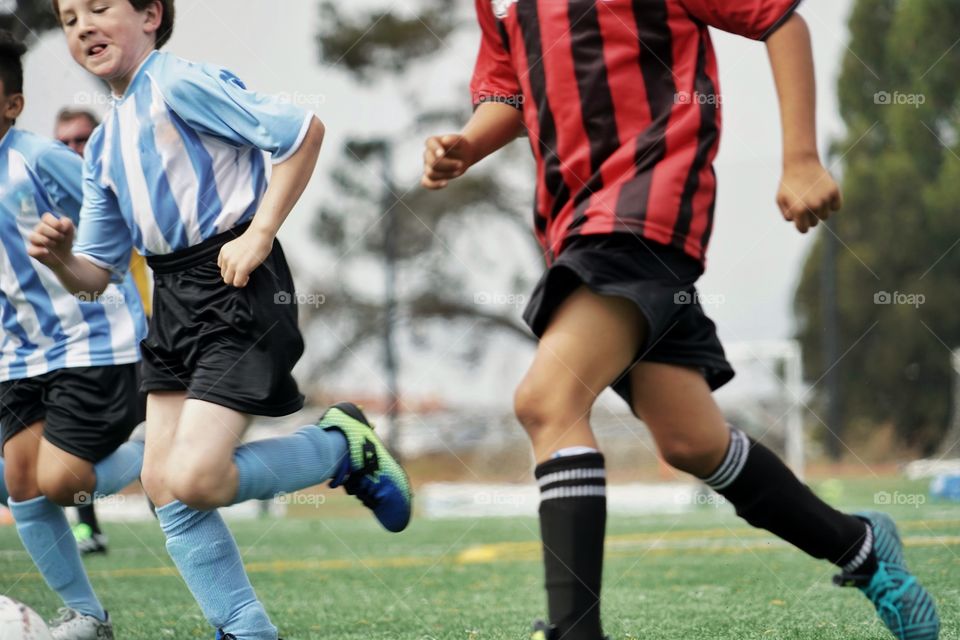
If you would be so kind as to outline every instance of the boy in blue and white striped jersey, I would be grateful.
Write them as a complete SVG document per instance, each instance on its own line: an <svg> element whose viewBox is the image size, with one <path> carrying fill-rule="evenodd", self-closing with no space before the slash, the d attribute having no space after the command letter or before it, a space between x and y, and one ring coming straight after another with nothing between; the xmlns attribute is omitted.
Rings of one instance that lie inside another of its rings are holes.
<svg viewBox="0 0 960 640"><path fill-rule="evenodd" d="M276 640L277 633L247 578L235 542L215 508L250 499L266 499L328 481L357 495L391 532L405 529L412 509L408 479L353 405L339 405L293 435L237 446L252 415L281 416L300 410L304 401L291 372L303 349L290 273L276 234L312 176L325 130L317 116L275 98L248 91L237 77L221 67L190 62L159 51L173 30L173 0L52 0L74 60L109 84L113 92L112 107L86 146L83 203L75 248L73 225L45 217L32 236L34 256L51 266L70 291L99 290L125 273L133 246L146 256L155 276L154 307L144 351L142 390L148 392L147 443L143 480L167 539L167 549L219 638ZM274 167L268 184L263 154L271 155Z"/></svg>
<svg viewBox="0 0 960 640"><path fill-rule="evenodd" d="M61 505L88 505L94 496L115 493L137 478L143 461L143 442L126 442L138 421L136 371L140 341L146 329L138 295L131 278L124 278L84 301L65 290L52 270L28 256L29 236L44 211L56 219L78 220L81 196L81 160L64 145L13 127L24 105L21 57L25 48L5 33L0 34L0 285L0 321L4 327L0 351L0 430L2 434L5 484L9 492L9 506L24 545L50 587L60 595L66 605L51 631L55 640L81 640L113 637L110 620L90 585Z"/></svg>

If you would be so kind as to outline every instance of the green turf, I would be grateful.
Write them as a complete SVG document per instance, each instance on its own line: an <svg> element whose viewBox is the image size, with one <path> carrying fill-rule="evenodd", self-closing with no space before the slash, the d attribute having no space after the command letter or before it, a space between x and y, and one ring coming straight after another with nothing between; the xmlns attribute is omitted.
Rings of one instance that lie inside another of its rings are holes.
<svg viewBox="0 0 960 640"><path fill-rule="evenodd" d="M446 639L475 640L523 638L529 622L544 611L537 525L534 519L418 521L400 536L381 531L370 517L348 518L331 503L330 512L341 514L324 519L304 517L231 523L259 594L286 639ZM612 638L741 640L756 639L862 640L890 638L858 591L831 587L832 569L745 527L727 507L705 507L689 516L610 519L605 575L604 621ZM166 554L157 524L109 524L110 556L86 560L95 586L114 618L119 640L212 638L212 634ZM942 639L960 639L960 505L928 504L890 507L907 539L917 541L906 549L911 566L937 598L944 624ZM43 615L51 617L59 603L35 573L12 528L0 528L0 591L31 605ZM890 480L865 480L813 485L845 506L873 508L876 491L920 493L923 485ZM942 544L934 536L954 537Z"/></svg>

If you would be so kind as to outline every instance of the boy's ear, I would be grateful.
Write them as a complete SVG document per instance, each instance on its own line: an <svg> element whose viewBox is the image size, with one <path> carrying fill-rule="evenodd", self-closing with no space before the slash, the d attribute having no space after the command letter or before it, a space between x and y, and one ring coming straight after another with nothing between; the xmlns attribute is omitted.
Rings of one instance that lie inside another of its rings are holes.
<svg viewBox="0 0 960 640"><path fill-rule="evenodd" d="M24 108L25 101L23 93L18 93L6 97L3 102L2 109L2 113L3 119L13 122L20 116Z"/></svg>
<svg viewBox="0 0 960 640"><path fill-rule="evenodd" d="M143 13L145 18L144 29L146 33L152 33L156 34L159 30L163 16L163 5L161 0L155 0L146 7Z"/></svg>

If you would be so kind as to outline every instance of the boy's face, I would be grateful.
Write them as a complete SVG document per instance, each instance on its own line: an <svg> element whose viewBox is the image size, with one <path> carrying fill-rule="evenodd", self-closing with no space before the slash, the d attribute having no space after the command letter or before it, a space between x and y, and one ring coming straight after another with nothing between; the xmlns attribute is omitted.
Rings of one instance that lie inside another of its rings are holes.
<svg viewBox="0 0 960 640"><path fill-rule="evenodd" d="M8 94L3 80L0 80L0 131L5 133L23 111L24 103L24 97L22 93L18 93Z"/></svg>
<svg viewBox="0 0 960 640"><path fill-rule="evenodd" d="M108 82L115 91L122 93L141 62L154 49L156 34L160 24L161 12L159 1L139 13L128 0L59 0L60 19L72 57L82 66L100 78Z"/></svg>

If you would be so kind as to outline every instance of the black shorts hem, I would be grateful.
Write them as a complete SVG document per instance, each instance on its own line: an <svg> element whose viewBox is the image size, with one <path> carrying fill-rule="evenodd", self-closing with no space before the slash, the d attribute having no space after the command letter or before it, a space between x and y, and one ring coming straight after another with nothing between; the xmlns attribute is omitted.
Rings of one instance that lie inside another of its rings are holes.
<svg viewBox="0 0 960 640"><path fill-rule="evenodd" d="M57 433L44 430L42 436L46 441L58 449L92 464L96 464L108 456L116 450L116 446L113 450L106 452L102 449L95 451L80 447L66 439L58 437Z"/></svg>
<svg viewBox="0 0 960 640"><path fill-rule="evenodd" d="M27 414L27 418L19 417L20 425L15 428L2 429L2 442L0 442L0 457L2 457L2 451L8 441L28 428L33 424L43 421L46 416L46 410L41 406L36 406L32 412Z"/></svg>
<svg viewBox="0 0 960 640"><path fill-rule="evenodd" d="M630 364L610 386L633 409L629 372L640 362L654 362L695 369L701 372L711 391L719 389L734 377L735 372L726 358L714 324L704 313L696 297L695 282L702 273L701 265L678 249L621 234L579 237L567 247L539 281L524 312L524 320L538 338L543 336L557 311L571 294L583 285L597 295L627 299L637 308L645 324L644 340ZM679 295L687 302L679 302Z"/></svg>
<svg viewBox="0 0 960 640"><path fill-rule="evenodd" d="M221 406L246 414L267 417L282 417L295 413L303 408L305 400L302 395L291 401L281 404L273 404L257 403L211 393L205 394L201 397L194 393L188 391L186 398L207 402Z"/></svg>

